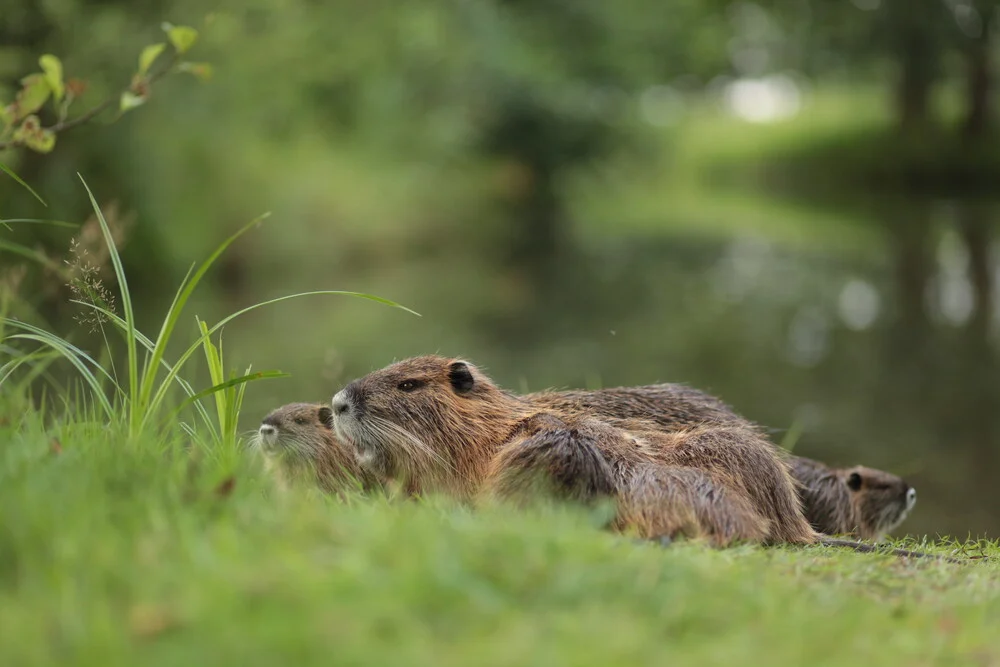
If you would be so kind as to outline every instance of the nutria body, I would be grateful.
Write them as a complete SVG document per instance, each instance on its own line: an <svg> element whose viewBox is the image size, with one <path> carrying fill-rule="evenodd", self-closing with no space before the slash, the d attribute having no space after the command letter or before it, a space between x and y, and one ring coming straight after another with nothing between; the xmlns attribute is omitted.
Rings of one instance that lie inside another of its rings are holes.
<svg viewBox="0 0 1000 667"><path fill-rule="evenodd" d="M358 483L363 488L370 488L376 484L376 478L359 465L353 453L338 441L332 427L332 412L328 404L290 403L275 409L264 418L252 443L267 457L269 467L277 468L287 474L293 474L307 470L314 472L321 486L330 491L342 490Z"/></svg>
<svg viewBox="0 0 1000 667"><path fill-rule="evenodd" d="M645 419L655 422L661 429L671 431L709 424L737 424L750 428L759 428L754 423L740 415L727 404L716 397L704 392L681 384L664 383L660 384L588 390L543 391L525 395L526 399L540 406L555 410L585 411L610 419Z"/></svg>
<svg viewBox="0 0 1000 667"><path fill-rule="evenodd" d="M485 492L505 496L516 495L528 480L542 476L561 494L581 500L610 495L619 502L619 526L636 528L644 537L703 536L720 545L740 541L812 544L819 537L804 518L792 479L775 446L745 424L707 424L668 433L654 421L632 417L599 420L588 407L549 407L500 389L474 366L462 360L426 356L408 359L372 373L347 385L331 400L336 435L356 451L361 465L376 476L410 479L422 490L441 490L469 497Z"/></svg>
<svg viewBox="0 0 1000 667"><path fill-rule="evenodd" d="M865 539L879 540L904 521L916 502L916 490L903 479L887 472L862 466L837 469L805 457L790 457L793 474L801 484L800 495L803 501L806 518L817 531L830 535L852 535Z"/></svg>
<svg viewBox="0 0 1000 667"><path fill-rule="evenodd" d="M887 472L861 466L847 469L834 469L818 461L799 456L787 456L791 474L797 483L805 517L816 530L827 535L847 534L866 539L879 539L906 519L916 500L916 491L899 477ZM622 418L641 418L654 421L662 430L675 431L706 424L738 424L753 428L759 428L717 397L681 384L659 384L588 391L577 390L528 394L534 403L555 409L584 409L613 423Z"/></svg>

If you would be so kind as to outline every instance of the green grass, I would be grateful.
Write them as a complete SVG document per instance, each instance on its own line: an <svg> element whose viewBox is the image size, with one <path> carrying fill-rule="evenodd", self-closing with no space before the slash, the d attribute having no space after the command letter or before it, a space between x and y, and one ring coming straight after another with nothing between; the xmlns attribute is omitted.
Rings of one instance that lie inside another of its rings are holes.
<svg viewBox="0 0 1000 667"><path fill-rule="evenodd" d="M14 400L0 405L0 626L0 665L400 665L819 664L995 664L1000 658L1000 569L987 561L961 566L817 549L738 548L721 551L686 542L663 548L638 544L595 528L585 515L557 509L518 513L500 507L474 512L443 502L420 503L382 498L335 500L302 485L281 493L248 453L222 447L210 455L179 440L133 440L75 416L49 415L49 421Z"/></svg>

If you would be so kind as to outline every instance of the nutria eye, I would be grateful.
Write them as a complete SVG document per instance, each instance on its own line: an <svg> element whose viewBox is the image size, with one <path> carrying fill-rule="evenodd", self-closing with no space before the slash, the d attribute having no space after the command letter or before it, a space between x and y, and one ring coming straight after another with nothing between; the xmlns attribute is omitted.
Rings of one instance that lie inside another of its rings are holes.
<svg viewBox="0 0 1000 667"><path fill-rule="evenodd" d="M421 381L415 380L406 380L399 383L398 389L405 392L409 392L413 391L419 387L423 384Z"/></svg>
<svg viewBox="0 0 1000 667"><path fill-rule="evenodd" d="M302 417L296 417L294 420L296 424L300 425L304 425L308 424L308 420L306 418Z"/></svg>

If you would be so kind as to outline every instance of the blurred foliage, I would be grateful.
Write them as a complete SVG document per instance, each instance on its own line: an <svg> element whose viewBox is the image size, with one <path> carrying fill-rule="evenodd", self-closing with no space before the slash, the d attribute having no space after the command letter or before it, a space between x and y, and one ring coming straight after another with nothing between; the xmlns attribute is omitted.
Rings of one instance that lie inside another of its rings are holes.
<svg viewBox="0 0 1000 667"><path fill-rule="evenodd" d="M7 0L0 16L0 101L10 102L44 53L59 57L65 79L86 77L81 109L118 94L131 80L139 52L161 39L164 20L198 29L198 60L212 63L215 75L206 87L190 76L158 82L150 102L110 124L106 118L61 135L51 154L4 150L0 157L50 204L45 209L14 181L0 177L0 208L4 215L83 222L90 208L75 174L83 173L102 207L120 217L128 285L146 313L161 313L190 263L248 219L273 210L272 222L239 241L205 279L208 292L190 305L204 318L293 291L341 289L381 294L423 313L419 322L360 303L296 302L275 315L253 315L226 333L227 354L235 363L289 370L293 377L246 393L245 428L278 402L321 399L345 380L407 354L437 351L473 356L513 389L683 380L714 392L776 430L803 423L802 452L839 463L863 462L911 475L921 492L913 531L1000 531L990 495L1000 466L1000 417L995 415L997 316L995 73L997 6L984 0L729 1L459 0L350 3L260 0L168 1ZM78 313L52 267L4 279L16 315L68 325ZM5 242L27 245L57 265L65 259L72 231L25 224L3 231ZM20 260L1 252L4 271Z"/></svg>

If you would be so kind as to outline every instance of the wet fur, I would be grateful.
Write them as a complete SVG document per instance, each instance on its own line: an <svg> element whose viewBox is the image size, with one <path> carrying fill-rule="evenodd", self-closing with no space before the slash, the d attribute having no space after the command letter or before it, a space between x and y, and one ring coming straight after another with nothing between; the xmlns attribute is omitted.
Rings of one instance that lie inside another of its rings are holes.
<svg viewBox="0 0 1000 667"><path fill-rule="evenodd" d="M712 424L667 434L655 421L636 418L596 419L587 406L546 410L531 400L499 389L475 367L460 360L431 356L404 360L354 381L333 398L336 434L353 446L372 471L414 480L419 487L439 489L469 497L485 491L509 495L520 483L521 473L541 473L571 496L599 495L609 490L621 506L620 524L632 526L646 537L672 537L679 534L701 534L720 545L739 540L765 542L814 543L818 536L803 518L795 486L776 448L752 427L742 424ZM410 449L396 446L397 440L382 437L369 424L383 419L407 431L409 440L421 446ZM606 468L590 458L595 450L603 457ZM652 502L657 497L671 502Z"/></svg>
<svg viewBox="0 0 1000 667"><path fill-rule="evenodd" d="M785 461L796 484L806 518L817 531L831 535L852 535L866 539L879 539L905 519L906 491L909 487L904 480L890 473L860 466L848 469L833 469L818 461L791 455L774 446L775 453ZM527 398L540 405L560 410L583 409L613 423L620 419L642 418L654 421L662 430L675 431L706 424L727 425L740 425L763 433L763 429L734 411L728 404L704 392L679 384L664 384L614 388L590 391L575 390L529 394ZM845 483L850 472L860 473L863 484L859 492L852 492Z"/></svg>

